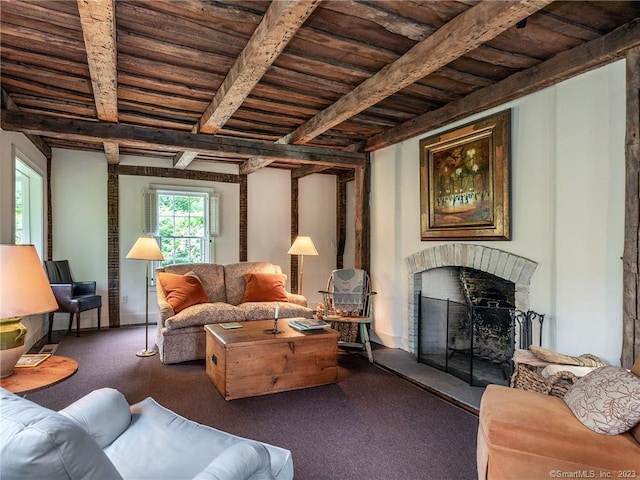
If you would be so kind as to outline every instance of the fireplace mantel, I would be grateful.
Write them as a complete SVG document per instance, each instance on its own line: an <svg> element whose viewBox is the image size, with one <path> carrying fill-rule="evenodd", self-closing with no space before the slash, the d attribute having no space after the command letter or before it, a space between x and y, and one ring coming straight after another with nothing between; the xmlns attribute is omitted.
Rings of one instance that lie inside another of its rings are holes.
<svg viewBox="0 0 640 480"><path fill-rule="evenodd" d="M421 273L439 267L467 267L485 272L515 283L515 308L525 311L529 309L529 290L531 278L538 264L532 260L501 250L477 244L451 243L436 246L414 253L405 259L409 274L408 345L411 352L417 356L418 327L417 294L422 288Z"/></svg>

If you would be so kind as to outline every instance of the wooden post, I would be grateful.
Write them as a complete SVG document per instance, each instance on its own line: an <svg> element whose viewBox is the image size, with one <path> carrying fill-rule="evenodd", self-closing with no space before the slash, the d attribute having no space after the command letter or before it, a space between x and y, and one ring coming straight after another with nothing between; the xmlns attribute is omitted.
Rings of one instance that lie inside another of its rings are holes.
<svg viewBox="0 0 640 480"><path fill-rule="evenodd" d="M299 220L298 216L299 208L299 179L292 177L291 180L291 245L297 236L299 231ZM299 255L291 255L291 262L290 266L291 272L290 276L292 293L299 293L299 287L298 283L299 273Z"/></svg>
<svg viewBox="0 0 640 480"><path fill-rule="evenodd" d="M344 268L344 254L346 239L346 190L347 180L343 174L336 177L336 222L337 242L336 261L335 268L340 269ZM351 179L351 175L349 175L349 179Z"/></svg>
<svg viewBox="0 0 640 480"><path fill-rule="evenodd" d="M120 327L119 309L120 291L120 269L119 234L119 177L116 164L108 164L107 205L107 213L108 251L107 255L108 269L108 298L109 328Z"/></svg>
<svg viewBox="0 0 640 480"><path fill-rule="evenodd" d="M356 168L354 181L355 187L354 198L355 196L355 214L354 218L355 230L355 250L354 267L369 271L370 269L370 212L369 203L370 181L370 161L368 158L364 167Z"/></svg>
<svg viewBox="0 0 640 480"><path fill-rule="evenodd" d="M638 274L640 270L639 246L640 242L640 131L640 46L628 51L626 55L626 67L627 123L625 146L626 150L625 223L625 234L623 258L623 341L621 357L621 366L629 369L640 354L640 287Z"/></svg>
<svg viewBox="0 0 640 480"><path fill-rule="evenodd" d="M240 175L239 217L240 215L239 224L239 261L243 262L247 261L248 255L248 179L247 175Z"/></svg>

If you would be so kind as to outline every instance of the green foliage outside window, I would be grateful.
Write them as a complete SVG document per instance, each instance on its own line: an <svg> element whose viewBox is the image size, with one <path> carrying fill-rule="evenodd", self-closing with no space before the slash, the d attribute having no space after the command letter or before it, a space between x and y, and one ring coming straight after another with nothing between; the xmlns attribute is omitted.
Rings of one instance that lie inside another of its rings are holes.
<svg viewBox="0 0 640 480"><path fill-rule="evenodd" d="M23 225L24 217L23 192L22 189L23 183L19 177L20 176L19 172L16 172L15 197L15 244L22 244L24 241L24 229Z"/></svg>
<svg viewBox="0 0 640 480"><path fill-rule="evenodd" d="M158 224L160 239L160 247L165 260L161 265L167 265L177 263L205 262L206 234L206 213L205 202L207 198L205 195L172 194L158 194Z"/></svg>

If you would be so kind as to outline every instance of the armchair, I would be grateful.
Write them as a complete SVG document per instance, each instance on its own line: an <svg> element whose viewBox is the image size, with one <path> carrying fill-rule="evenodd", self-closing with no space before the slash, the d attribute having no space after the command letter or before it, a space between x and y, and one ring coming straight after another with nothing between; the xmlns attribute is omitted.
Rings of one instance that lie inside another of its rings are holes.
<svg viewBox="0 0 640 480"><path fill-rule="evenodd" d="M64 480L75 479L143 479L288 480L293 479L293 463L290 451L276 446L240 437L188 420L161 406L150 397L130 406L123 394L109 387L95 390L59 412L45 408L0 388L0 478Z"/></svg>
<svg viewBox="0 0 640 480"><path fill-rule="evenodd" d="M59 261L44 261L44 267L59 308L55 311L49 314L48 342L51 342L53 323L55 313L69 313L69 332L71 330L74 314L76 318L76 335L80 337L80 312L97 309L97 315L98 329L100 329L100 322L102 302L101 296L96 294L96 281L88 281L74 282L72 278L68 260L61 260Z"/></svg>

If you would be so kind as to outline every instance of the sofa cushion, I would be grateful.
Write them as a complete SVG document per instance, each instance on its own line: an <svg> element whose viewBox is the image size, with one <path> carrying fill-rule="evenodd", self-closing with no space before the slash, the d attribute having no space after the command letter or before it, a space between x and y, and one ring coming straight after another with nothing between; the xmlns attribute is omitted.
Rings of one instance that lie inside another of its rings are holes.
<svg viewBox="0 0 640 480"><path fill-rule="evenodd" d="M198 277L190 272L184 275L180 275L164 272L158 272L158 279L166 295L167 300L175 312L177 313L190 306L209 301L208 297Z"/></svg>
<svg viewBox="0 0 640 480"><path fill-rule="evenodd" d="M246 318L243 310L235 306L221 302L214 303L201 303L188 307L175 315L165 320L165 327L169 330L179 329L194 326L202 326L207 324L238 321L244 321Z"/></svg>
<svg viewBox="0 0 640 480"><path fill-rule="evenodd" d="M227 302L224 278L224 268L222 265L203 263L189 263L187 264L181 264L169 265L161 269L157 269L158 272L163 271L174 274L183 275L193 271L198 276L207 295L210 302Z"/></svg>
<svg viewBox="0 0 640 480"><path fill-rule="evenodd" d="M633 428L632 428L630 432L637 442L640 443L640 423L639 423ZM640 377L640 356L638 356L634 365L632 366L631 371L633 373L637 376Z"/></svg>
<svg viewBox="0 0 640 480"><path fill-rule="evenodd" d="M226 301L233 305L237 305L241 303L244 297L246 284L244 275L250 273L282 273L280 266L266 262L238 262L240 263L229 264L224 266L224 277L226 292Z"/></svg>
<svg viewBox="0 0 640 480"><path fill-rule="evenodd" d="M0 459L0 479L59 479L63 480L82 479L118 479L122 478L98 444L85 430L68 418L54 411L45 408L0 388Z"/></svg>
<svg viewBox="0 0 640 480"><path fill-rule="evenodd" d="M287 278L286 274L276 273L260 273L256 272L243 275L246 283L245 292L242 302L288 302L288 297L285 289L285 285Z"/></svg>
<svg viewBox="0 0 640 480"><path fill-rule="evenodd" d="M608 435L615 435L629 430L640 421L640 378L622 368L613 366L606 366L597 369L578 380L566 393L564 400L576 417L586 426L596 432Z"/></svg>

